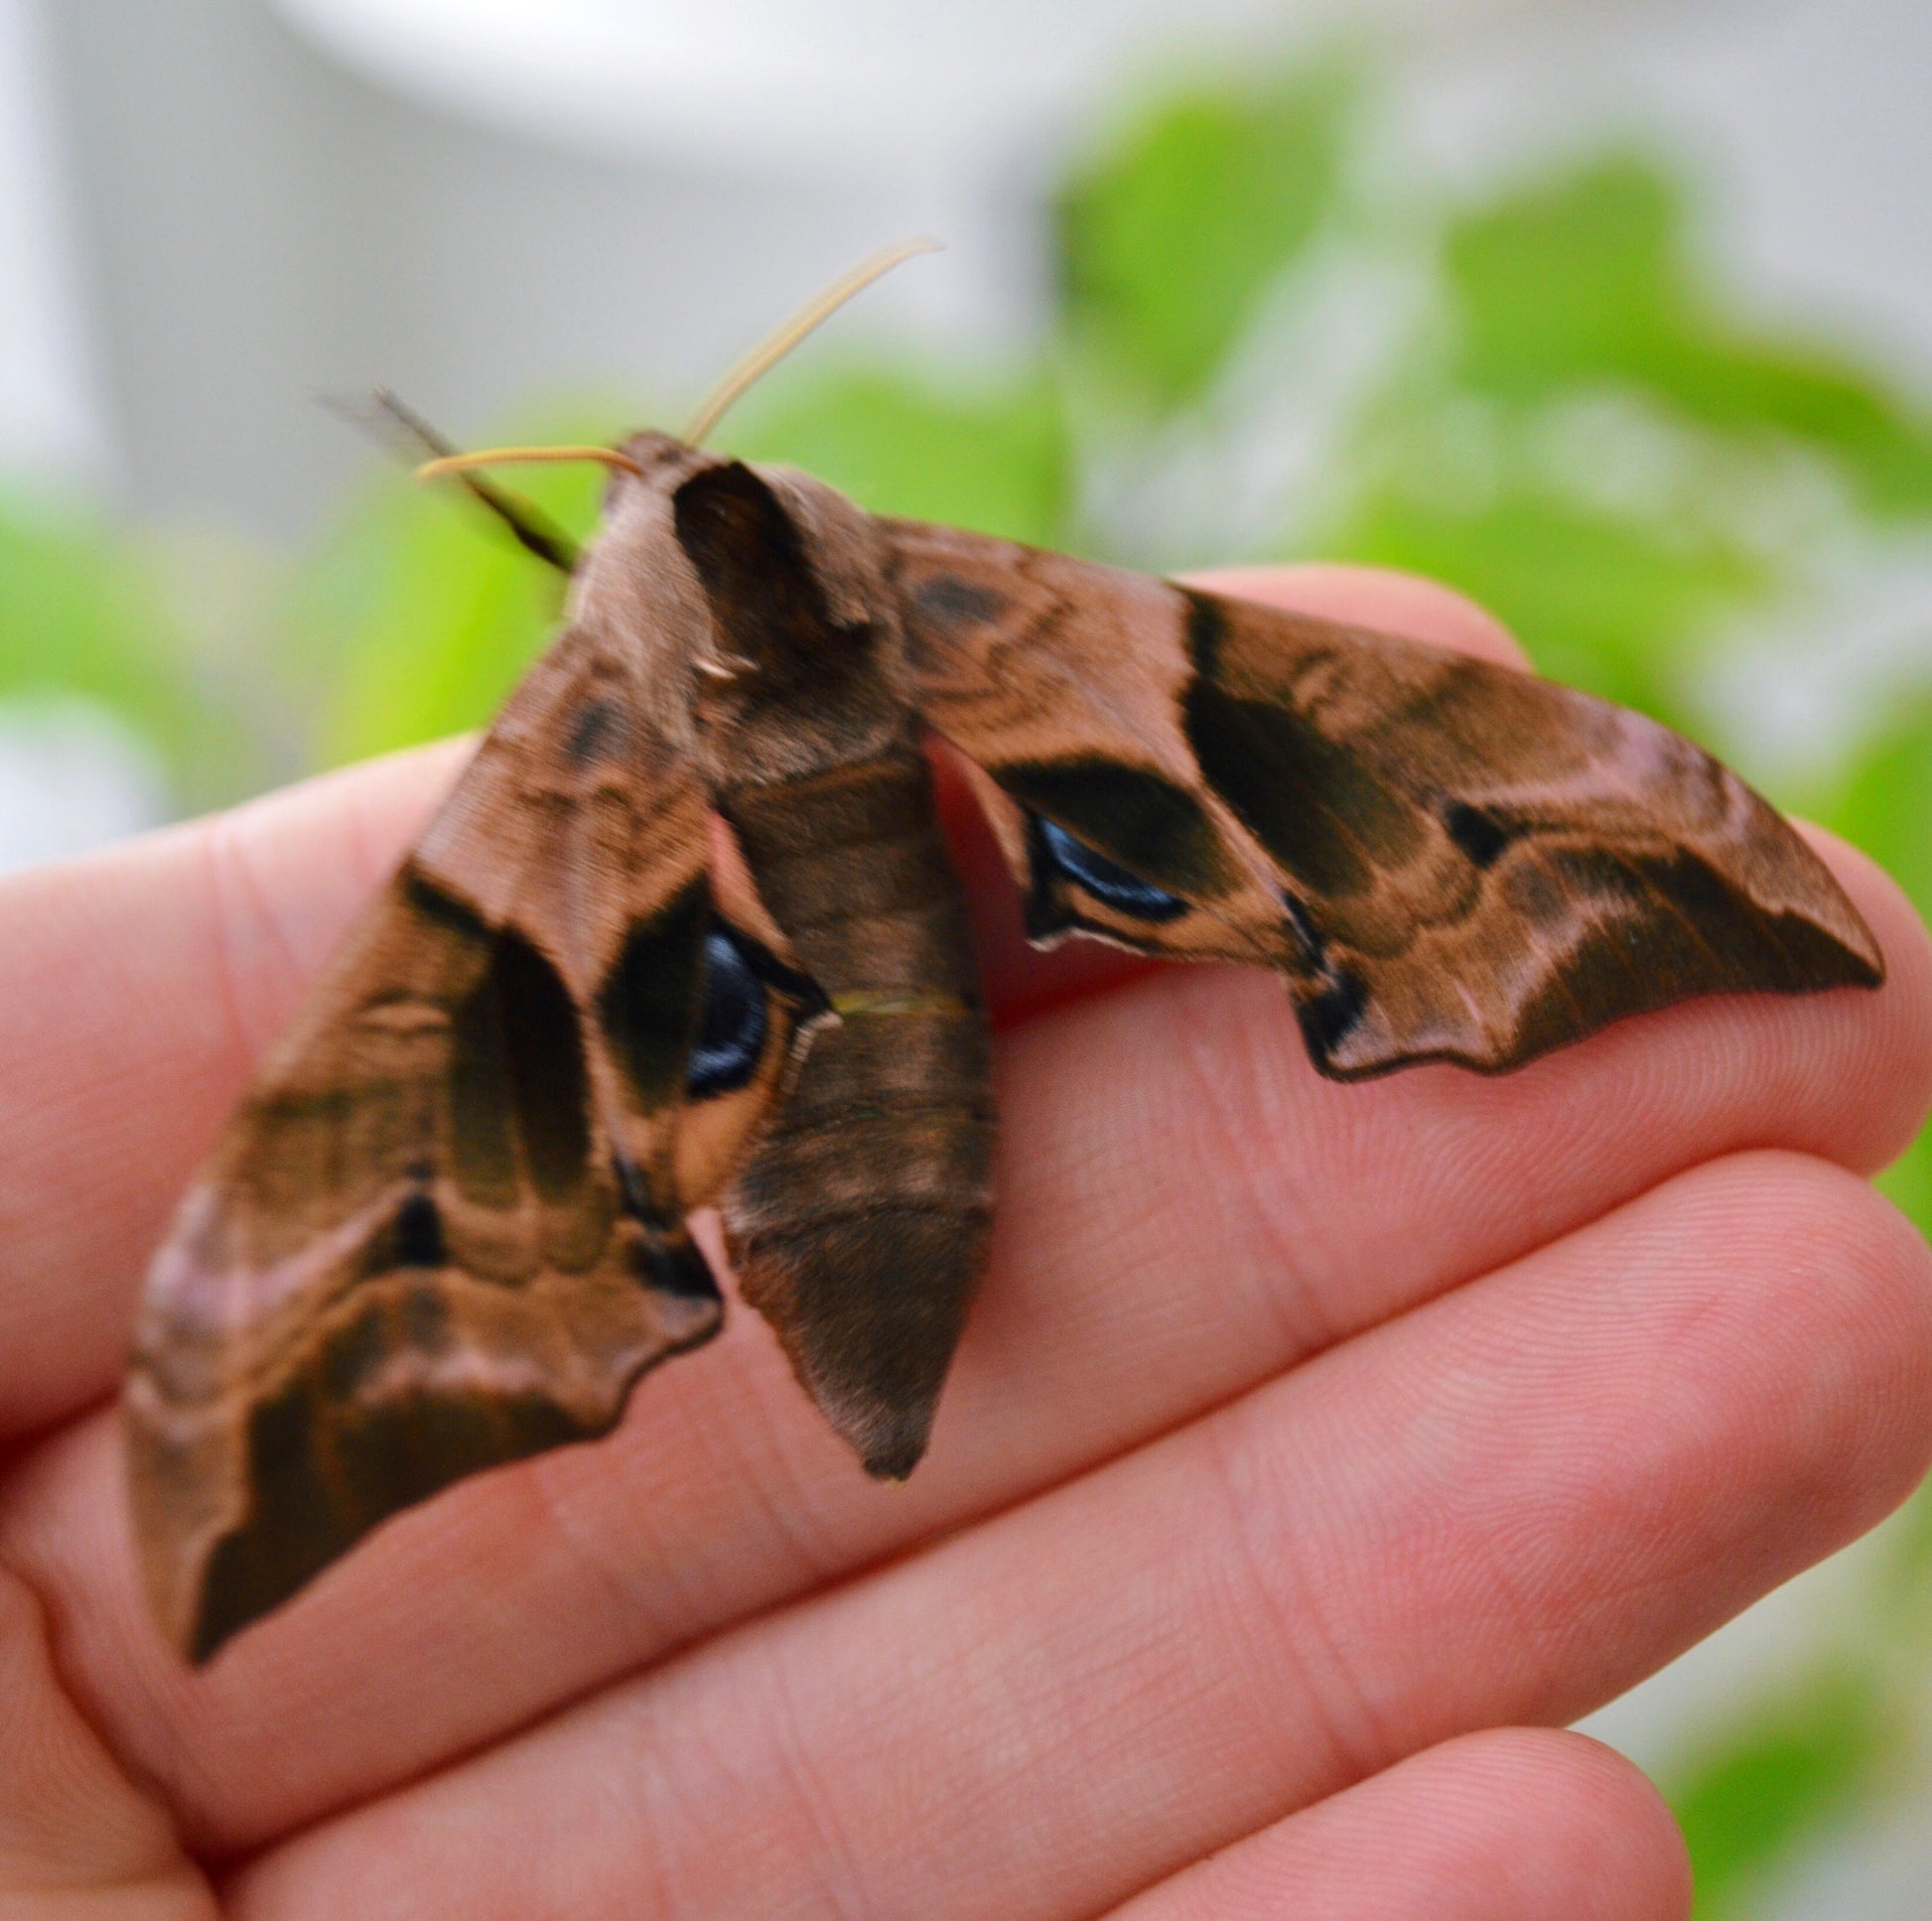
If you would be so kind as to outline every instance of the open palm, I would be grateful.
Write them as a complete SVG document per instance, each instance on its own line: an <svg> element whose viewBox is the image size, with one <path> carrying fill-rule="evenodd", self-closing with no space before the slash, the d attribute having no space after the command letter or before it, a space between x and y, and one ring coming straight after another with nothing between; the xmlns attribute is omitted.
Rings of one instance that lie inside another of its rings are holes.
<svg viewBox="0 0 1932 1921"><path fill-rule="evenodd" d="M1095 949L1029 955L982 830L953 806L1003 1033L998 1241L924 1466L903 1491L871 1483L818 1420L756 1316L645 1382L617 1436L472 1480L400 1519L198 1676L181 1667L145 1617L131 1569L112 1400L141 1267L258 1052L451 777L453 749L383 761L0 890L0 1917L356 1917L1076 1921L1074 1917L1664 1921L1689 1903L1681 1846L1655 1795L1619 1758L1560 1728L1895 1505L1932 1452L1932 1280L1925 1246L1859 1178L1904 1146L1932 1093L1932 956L1898 892L1853 853L1824 850L1887 953L1882 992L1709 1000L1634 1022L1496 1081L1438 1065L1347 1088L1313 1074L1278 981L1232 968L1149 969ZM1313 569L1223 578L1231 590L1508 658L1511 644L1464 603L1401 577Z"/></svg>

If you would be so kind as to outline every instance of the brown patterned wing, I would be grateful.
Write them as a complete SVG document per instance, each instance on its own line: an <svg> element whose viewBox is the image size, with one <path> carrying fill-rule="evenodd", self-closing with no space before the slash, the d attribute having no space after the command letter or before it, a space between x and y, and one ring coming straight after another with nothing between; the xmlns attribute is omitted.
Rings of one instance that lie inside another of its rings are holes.
<svg viewBox="0 0 1932 1921"><path fill-rule="evenodd" d="M1324 1073L1350 1078L1433 1057L1504 1071L1619 1018L1711 992L1875 986L1884 972L1876 941L1823 865L1783 819L1704 752L1645 718L1529 675L1428 646L944 529L888 521L881 525L911 636L921 707L931 726L972 759L1038 938L1078 928L1157 954L1270 961L1288 973L1311 1056Z"/></svg>
<svg viewBox="0 0 1932 1921"><path fill-rule="evenodd" d="M532 671L405 866L367 912L257 1078L191 1191L150 1275L126 1399L133 1510L146 1582L165 1630L196 1661L284 1599L388 1516L473 1472L610 1430L640 1373L716 1331L722 1301L682 1216L736 1160L777 1086L810 1012L810 990L713 898L709 816L677 691L685 664L580 624ZM744 955L764 956L761 973L733 972L721 1018L708 978ZM738 1054L718 1072L720 1020L737 1024Z"/></svg>

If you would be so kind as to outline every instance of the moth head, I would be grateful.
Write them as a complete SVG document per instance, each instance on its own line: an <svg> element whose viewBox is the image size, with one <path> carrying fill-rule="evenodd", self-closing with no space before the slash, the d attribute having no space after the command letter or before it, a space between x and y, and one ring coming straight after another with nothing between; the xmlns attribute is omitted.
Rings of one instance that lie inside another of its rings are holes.
<svg viewBox="0 0 1932 1921"><path fill-rule="evenodd" d="M660 487L672 481L677 475L703 459L690 444L662 430L647 428L634 432L622 441L615 451L626 464L624 469L614 468L611 482L613 493L638 481L648 487Z"/></svg>

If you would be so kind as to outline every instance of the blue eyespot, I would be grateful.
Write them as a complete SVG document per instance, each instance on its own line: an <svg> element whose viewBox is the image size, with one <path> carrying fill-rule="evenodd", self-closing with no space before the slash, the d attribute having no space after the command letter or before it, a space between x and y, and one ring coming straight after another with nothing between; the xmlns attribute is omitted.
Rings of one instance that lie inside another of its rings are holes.
<svg viewBox="0 0 1932 1921"><path fill-rule="evenodd" d="M728 926L715 923L704 938L705 976L703 1011L699 1035L686 1066L686 1094L691 1100L702 1100L736 1091L750 1083L763 1055L769 1029L765 987L741 937Z"/></svg>
<svg viewBox="0 0 1932 1921"><path fill-rule="evenodd" d="M1189 912L1188 902L1142 880L1089 847L1051 821L1035 815L1039 846L1050 864L1103 904L1123 914L1151 922L1166 922Z"/></svg>

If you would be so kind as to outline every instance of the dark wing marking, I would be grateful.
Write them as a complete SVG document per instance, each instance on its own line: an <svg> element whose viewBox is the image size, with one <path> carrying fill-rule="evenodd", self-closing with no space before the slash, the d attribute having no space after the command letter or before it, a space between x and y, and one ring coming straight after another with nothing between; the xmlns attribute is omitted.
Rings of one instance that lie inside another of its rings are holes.
<svg viewBox="0 0 1932 1921"><path fill-rule="evenodd" d="M1711 756L1646 719L1528 675L1442 650L949 530L886 521L881 534L901 597L922 713L982 770L981 793L1029 900L1030 930L1049 938L1074 926L1156 954L1269 961L1289 974L1311 1055L1325 1072L1347 1078L1430 1057L1504 1070L1627 1015L1718 990L1810 991L1883 978L1876 942L1822 864L1779 816ZM1078 844L1084 863L1043 830L1049 824ZM1153 891L1139 899L1110 871Z"/></svg>

